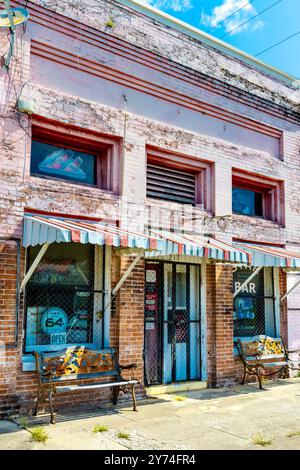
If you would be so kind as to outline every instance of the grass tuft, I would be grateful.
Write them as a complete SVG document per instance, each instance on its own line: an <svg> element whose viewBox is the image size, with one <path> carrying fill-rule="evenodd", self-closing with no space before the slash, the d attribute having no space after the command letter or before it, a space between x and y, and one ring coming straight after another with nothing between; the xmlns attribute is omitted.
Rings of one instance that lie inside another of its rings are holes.
<svg viewBox="0 0 300 470"><path fill-rule="evenodd" d="M300 437L300 431L295 431L297 432L292 432L287 435L287 437Z"/></svg>
<svg viewBox="0 0 300 470"><path fill-rule="evenodd" d="M123 439L127 439L128 441L129 437L129 434L124 432L118 432L117 435L118 438Z"/></svg>
<svg viewBox="0 0 300 470"><path fill-rule="evenodd" d="M28 420L27 418L23 416L24 417L19 418L19 420L17 421L20 426L24 428L27 428L28 424Z"/></svg>
<svg viewBox="0 0 300 470"><path fill-rule="evenodd" d="M93 432L96 433L101 433L106 432L110 429L107 426L103 425L95 425L93 429Z"/></svg>
<svg viewBox="0 0 300 470"><path fill-rule="evenodd" d="M179 395L175 395L174 398L175 401L179 401L180 402L185 400L186 398L185 396Z"/></svg>
<svg viewBox="0 0 300 470"><path fill-rule="evenodd" d="M49 437L47 432L44 428L40 427L38 427L30 429L32 440L36 441L37 442L41 442L45 443L48 439Z"/></svg>
<svg viewBox="0 0 300 470"><path fill-rule="evenodd" d="M255 445L263 446L261 447L266 447L272 444L272 440L265 437L262 433L258 432L252 437L252 440Z"/></svg>

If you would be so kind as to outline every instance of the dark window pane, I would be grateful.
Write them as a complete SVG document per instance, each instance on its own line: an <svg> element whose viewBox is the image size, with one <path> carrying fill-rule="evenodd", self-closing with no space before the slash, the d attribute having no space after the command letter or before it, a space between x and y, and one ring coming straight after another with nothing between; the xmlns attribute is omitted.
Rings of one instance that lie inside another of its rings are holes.
<svg viewBox="0 0 300 470"><path fill-rule="evenodd" d="M70 180L93 185L96 183L95 178L95 155L72 150L32 140L31 159L31 174L37 174Z"/></svg>
<svg viewBox="0 0 300 470"><path fill-rule="evenodd" d="M262 205L263 207L262 200L262 193L256 192L255 193L255 215L259 216L263 216L263 210Z"/></svg>
<svg viewBox="0 0 300 470"><path fill-rule="evenodd" d="M253 216L263 216L262 199L262 193L240 188L233 187L232 194L232 209L234 213Z"/></svg>
<svg viewBox="0 0 300 470"><path fill-rule="evenodd" d="M234 320L234 337L241 337L254 336L260 334L265 334L265 311L264 288L264 272L262 269L244 288L234 299L234 312L233 316ZM233 282L234 280L234 291L236 291L246 280L252 273L252 271L248 269L237 269L234 273Z"/></svg>

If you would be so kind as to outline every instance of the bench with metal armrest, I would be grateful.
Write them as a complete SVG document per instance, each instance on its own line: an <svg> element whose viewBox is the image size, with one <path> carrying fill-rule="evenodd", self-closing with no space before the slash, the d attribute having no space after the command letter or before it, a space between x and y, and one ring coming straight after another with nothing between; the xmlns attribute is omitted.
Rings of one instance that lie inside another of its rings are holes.
<svg viewBox="0 0 300 470"><path fill-rule="evenodd" d="M126 392L130 391L132 396L133 404L133 410L137 411L135 391L134 387L141 382L134 377L134 371L138 365L132 364L124 366L120 365L118 361L115 349L112 348L100 350L95 350L82 347L72 347L60 351L44 353L40 353L35 352L36 369L38 374L38 392L35 413L37 417L40 401L45 397L45 393L48 394L51 417L51 423L54 424L53 400L53 394L80 391L89 389L94 390L109 387L113 388L113 404L117 404L120 391ZM122 370L131 370L131 380L124 379L121 374ZM91 383L81 383L86 379L96 379ZM64 384L64 382L75 381L80 379L80 383Z"/></svg>
<svg viewBox="0 0 300 470"><path fill-rule="evenodd" d="M240 339L237 341L237 345L241 360L244 367L244 372L242 384L244 384L247 375L252 376L256 376L258 380L260 389L262 389L262 382L264 377L268 377L281 372L285 378L289 378L289 370L299 370L299 363L297 367L289 357L289 354L297 352L299 350L289 351L287 350L282 339L280 338L274 338L264 335L258 335L250 339ZM270 369L274 369L271 373Z"/></svg>

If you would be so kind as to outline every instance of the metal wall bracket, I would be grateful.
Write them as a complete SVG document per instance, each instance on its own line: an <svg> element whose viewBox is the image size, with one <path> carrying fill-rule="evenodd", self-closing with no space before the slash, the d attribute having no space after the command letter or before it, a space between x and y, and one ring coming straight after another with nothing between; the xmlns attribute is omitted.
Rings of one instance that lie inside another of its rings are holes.
<svg viewBox="0 0 300 470"><path fill-rule="evenodd" d="M281 298L280 301L283 302L287 297L300 283L300 278Z"/></svg>
<svg viewBox="0 0 300 470"><path fill-rule="evenodd" d="M21 284L20 288L20 292L23 292L26 285L30 279L38 265L49 246L49 243L45 243L37 255L30 268L26 274Z"/></svg>

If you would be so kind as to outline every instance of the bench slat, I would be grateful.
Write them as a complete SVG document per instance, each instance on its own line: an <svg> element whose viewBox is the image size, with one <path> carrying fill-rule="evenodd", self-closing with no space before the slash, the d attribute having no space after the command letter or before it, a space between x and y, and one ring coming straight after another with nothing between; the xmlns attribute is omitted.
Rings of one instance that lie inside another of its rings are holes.
<svg viewBox="0 0 300 470"><path fill-rule="evenodd" d="M265 362L267 363L260 362L260 364L264 367L283 367L289 365L289 363L285 361L283 362Z"/></svg>
<svg viewBox="0 0 300 470"><path fill-rule="evenodd" d="M56 389L57 392L61 392L74 391L84 389L92 389L110 387L129 385L136 384L138 383L138 380L127 380L129 381L109 382L102 383L96 384L82 384L78 385L62 386L57 386Z"/></svg>

